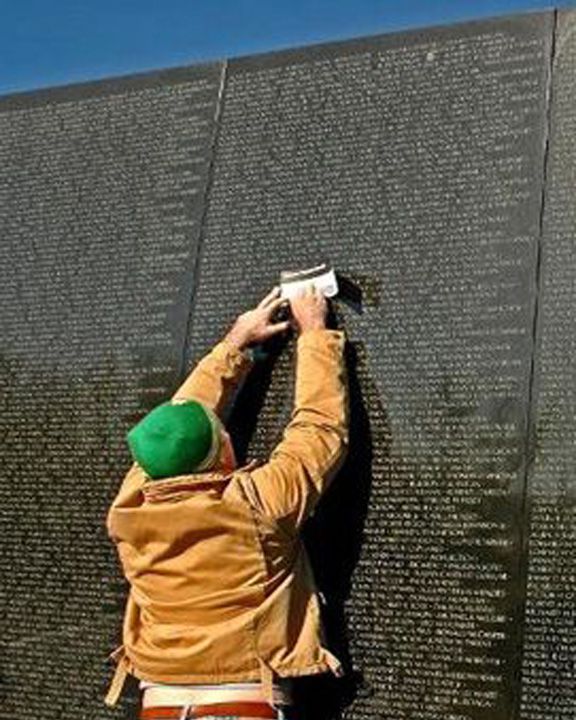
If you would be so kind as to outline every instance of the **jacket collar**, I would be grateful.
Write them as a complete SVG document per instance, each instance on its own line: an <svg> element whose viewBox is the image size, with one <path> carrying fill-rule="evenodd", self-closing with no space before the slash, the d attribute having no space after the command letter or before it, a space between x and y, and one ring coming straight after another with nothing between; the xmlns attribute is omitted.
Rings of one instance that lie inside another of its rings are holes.
<svg viewBox="0 0 576 720"><path fill-rule="evenodd" d="M261 461L253 460L245 465L230 472L209 471L175 476L159 480L146 480L140 488L147 502L176 501L192 495L198 492L210 490L216 490L224 484L228 483L234 473L248 471L259 465Z"/></svg>

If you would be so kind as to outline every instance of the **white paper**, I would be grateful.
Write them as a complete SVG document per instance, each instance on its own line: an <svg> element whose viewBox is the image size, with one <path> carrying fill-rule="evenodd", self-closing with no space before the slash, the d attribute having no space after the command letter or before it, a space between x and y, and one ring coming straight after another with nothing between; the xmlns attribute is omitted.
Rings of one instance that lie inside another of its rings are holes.
<svg viewBox="0 0 576 720"><path fill-rule="evenodd" d="M334 297L338 292L338 287L334 269L314 278L305 279L281 284L281 297L288 299L292 298L302 289L313 285L319 291L326 297Z"/></svg>

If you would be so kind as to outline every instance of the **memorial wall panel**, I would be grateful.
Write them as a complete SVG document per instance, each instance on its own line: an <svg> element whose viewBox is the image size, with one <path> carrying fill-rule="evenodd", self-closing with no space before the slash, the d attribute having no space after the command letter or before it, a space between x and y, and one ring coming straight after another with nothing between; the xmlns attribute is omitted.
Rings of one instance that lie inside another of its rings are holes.
<svg viewBox="0 0 576 720"><path fill-rule="evenodd" d="M346 665L345 679L315 678L299 683L300 720L572 720L574 716L575 461L574 274L576 84L576 14L547 12L369 38L0 98L1 353L0 358L2 556L0 574L2 618L0 720L32 716L44 719L136 717L135 686L115 711L102 705L111 670L105 658L119 642L126 590L103 525L107 508L130 462L124 434L146 411L169 396L184 374L224 333L234 317L264 297L282 271L328 262L338 270L343 294L334 303L333 323L346 331L351 400L351 447L346 463L306 529L305 537L319 585L329 644ZM290 417L294 391L295 337L266 344L227 421L241 459L269 456Z"/></svg>
<svg viewBox="0 0 576 720"><path fill-rule="evenodd" d="M353 388L351 456L308 532L308 543L327 604L325 610L341 654L362 678L344 717L435 720L505 720L517 707L525 559L523 554L525 449L531 366L552 14L545 14L386 37L232 61L228 71L190 335L190 361L197 359L219 336L235 314L258 300L277 279L279 271L328 261L364 294L361 308L339 302L337 314L351 341L349 359ZM254 428L247 454L266 457L280 438L292 406L294 344L292 340L239 399L242 408L230 421L243 445ZM333 693L327 693L309 714L314 718L334 716ZM336 636L347 627L348 643Z"/></svg>
<svg viewBox="0 0 576 720"><path fill-rule="evenodd" d="M531 425L535 450L534 462L530 469L527 501L530 514L528 545L529 558L522 677L522 720L573 720L576 715L576 362L576 257L575 248L576 226L576 194L574 182L576 171L576 73L576 13L560 13L556 36L551 94L551 124L544 213L537 335L536 374L533 405L534 419Z"/></svg>
<svg viewBox="0 0 576 720"><path fill-rule="evenodd" d="M126 710L109 711L102 703L111 668L105 658L119 642L125 593L114 551L104 529L105 512L130 461L123 435L134 421L173 389L179 378L221 79L221 66L215 65L0 99L0 188L2 345L0 387L2 422L2 551L0 562L2 595L1 718L34 717L40 720L121 717Z"/></svg>

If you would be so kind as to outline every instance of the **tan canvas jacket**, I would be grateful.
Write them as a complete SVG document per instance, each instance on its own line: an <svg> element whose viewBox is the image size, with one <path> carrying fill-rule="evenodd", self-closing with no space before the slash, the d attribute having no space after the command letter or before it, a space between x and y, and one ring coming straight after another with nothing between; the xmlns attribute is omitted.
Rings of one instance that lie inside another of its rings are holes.
<svg viewBox="0 0 576 720"><path fill-rule="evenodd" d="M274 675L286 677L341 670L339 662L324 646L317 594L299 530L344 459L348 441L348 390L343 352L345 341L343 332L328 329L306 331L297 339L297 365L294 408L283 438L265 464L252 463L229 474L206 472L150 481L135 462L129 470L108 513L107 526L130 586L123 627L123 645L111 655L119 663L105 702L115 704L127 673L145 680L170 683L217 683L261 680L270 694ZM237 384L253 365L248 356L224 340L202 359L173 397L198 399L222 415Z"/></svg>

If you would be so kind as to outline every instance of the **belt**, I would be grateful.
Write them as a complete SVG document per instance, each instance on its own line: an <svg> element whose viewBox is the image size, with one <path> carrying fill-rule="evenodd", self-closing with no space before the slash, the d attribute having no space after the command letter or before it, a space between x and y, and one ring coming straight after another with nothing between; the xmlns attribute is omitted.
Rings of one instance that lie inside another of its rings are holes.
<svg viewBox="0 0 576 720"><path fill-rule="evenodd" d="M217 703L191 706L187 711L182 706L168 707L152 707L142 708L140 712L140 720L166 720L170 719L181 720L189 718L197 718L211 716L223 716L228 717L233 716L245 718L256 718L276 720L277 716L276 710L267 703L247 702L232 702L228 703Z"/></svg>

